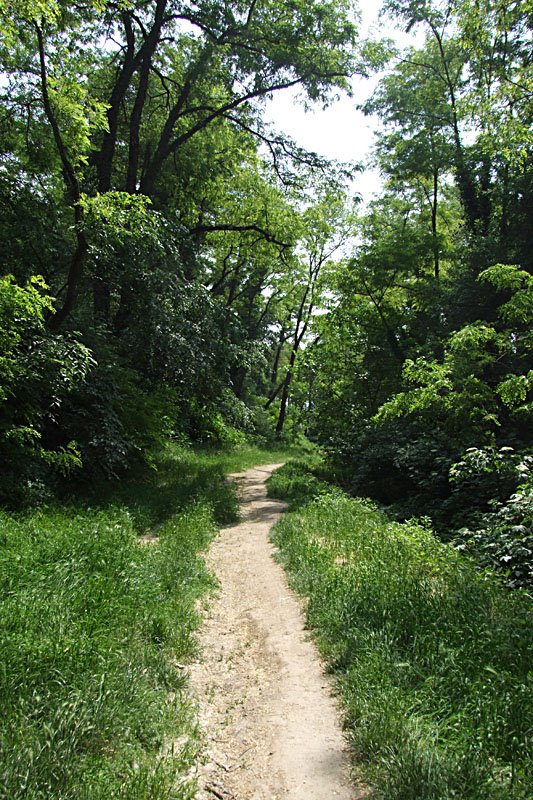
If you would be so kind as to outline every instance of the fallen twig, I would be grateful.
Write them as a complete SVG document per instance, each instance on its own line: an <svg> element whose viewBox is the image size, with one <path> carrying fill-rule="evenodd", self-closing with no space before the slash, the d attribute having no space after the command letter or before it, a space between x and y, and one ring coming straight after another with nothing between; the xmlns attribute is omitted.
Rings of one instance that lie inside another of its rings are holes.
<svg viewBox="0 0 533 800"><path fill-rule="evenodd" d="M205 790L212 794L220 800L227 800L227 796L226 796L220 792L213 786L209 784L206 784L204 788L205 788Z"/></svg>
<svg viewBox="0 0 533 800"><path fill-rule="evenodd" d="M218 766L228 773L233 771L239 767L237 766L241 766L237 764L229 765L229 766L223 763L218 761L215 759L213 759L213 762Z"/></svg>

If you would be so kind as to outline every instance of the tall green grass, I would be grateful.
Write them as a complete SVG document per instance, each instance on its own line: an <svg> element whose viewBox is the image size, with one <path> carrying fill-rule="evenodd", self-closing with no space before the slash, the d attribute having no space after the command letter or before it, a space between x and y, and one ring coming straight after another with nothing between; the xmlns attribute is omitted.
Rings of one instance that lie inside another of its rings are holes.
<svg viewBox="0 0 533 800"><path fill-rule="evenodd" d="M213 585L200 556L219 524L237 519L237 504L234 489L225 479L225 471L242 469L259 461L283 460L283 455L247 450L226 455L169 447L153 470L117 484L103 485L66 505L18 514L0 513L0 797L6 800L184 800L194 797L194 784L186 776L196 757L196 723L187 697L185 673L181 666L194 653L198 598ZM139 535L155 530L159 540L143 545Z"/></svg>
<svg viewBox="0 0 533 800"><path fill-rule="evenodd" d="M185 705L180 702L184 679L171 660L188 658L193 647L194 601L210 582L195 552L206 546L214 529L210 509L201 503L187 514L175 518L162 527L160 547L139 546L130 514L121 508L97 512L41 511L18 519L1 514L2 546L0 581L3 599L0 609L0 669L1 735L0 796L4 798L168 798L172 773L158 759L166 730L174 736L190 735L193 728ZM185 747L172 768L183 773L191 761L193 749ZM185 787L175 797L185 798L193 795Z"/></svg>
<svg viewBox="0 0 533 800"><path fill-rule="evenodd" d="M374 796L386 800L524 800L533 796L533 776L530 741L533 724L533 698L531 689L532 621L531 598L521 592L510 592L417 522L394 523L366 501L353 499L317 481L306 469L290 463L271 478L270 493L291 499L293 510L276 525L274 538L296 589L309 598L308 619L332 671L338 678L345 707L348 733L357 759L374 788Z"/></svg>

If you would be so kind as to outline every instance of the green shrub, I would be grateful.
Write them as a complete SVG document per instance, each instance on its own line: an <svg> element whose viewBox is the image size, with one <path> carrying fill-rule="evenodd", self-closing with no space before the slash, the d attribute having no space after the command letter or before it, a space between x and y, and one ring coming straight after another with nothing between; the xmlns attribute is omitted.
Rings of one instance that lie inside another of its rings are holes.
<svg viewBox="0 0 533 800"><path fill-rule="evenodd" d="M174 431L178 409L177 393L165 384L153 390L146 386L135 371L114 363L114 353L106 352L100 363L93 368L90 379L73 391L65 403L53 426L49 426L47 435L61 441L75 435L81 455L84 469L80 477L86 481L97 482L102 479L115 479L123 475L133 467L143 462L151 464L155 456L169 440Z"/></svg>
<svg viewBox="0 0 533 800"><path fill-rule="evenodd" d="M76 340L72 334L52 336L45 328L45 318L52 310L52 299L46 292L47 288L42 278L34 276L23 286L19 286L10 275L0 278L0 501L15 505L45 496L51 473L67 474L73 469L81 466L80 454L74 437L64 438L61 443L47 441L46 430L57 417L70 393L83 382L94 363L89 349Z"/></svg>
<svg viewBox="0 0 533 800"><path fill-rule="evenodd" d="M457 548L473 555L484 566L493 568L504 574L506 581L511 588L533 586L533 457L522 453L515 453L511 447L499 448L469 449L460 461L451 467L451 480L469 493L490 499L487 503L489 510L484 513L471 514L467 525L457 533Z"/></svg>

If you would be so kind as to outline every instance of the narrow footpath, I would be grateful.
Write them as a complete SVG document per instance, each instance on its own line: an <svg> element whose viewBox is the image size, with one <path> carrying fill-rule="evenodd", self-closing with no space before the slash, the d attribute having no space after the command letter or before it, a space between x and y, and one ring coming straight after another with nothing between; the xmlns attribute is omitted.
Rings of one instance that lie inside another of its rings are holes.
<svg viewBox="0 0 533 800"><path fill-rule="evenodd" d="M199 705L200 724L205 742L204 758L198 769L198 800L354 800L364 797L364 791L355 789L350 779L347 753L329 680L325 675L315 648L305 631L301 602L288 587L283 569L273 560L274 547L269 540L269 531L285 508L282 502L267 498L265 482L277 465L268 465L229 477L239 483L242 516L240 524L221 530L207 557L207 564L220 581L220 589L210 608L200 638L200 661L191 665L191 685Z"/></svg>

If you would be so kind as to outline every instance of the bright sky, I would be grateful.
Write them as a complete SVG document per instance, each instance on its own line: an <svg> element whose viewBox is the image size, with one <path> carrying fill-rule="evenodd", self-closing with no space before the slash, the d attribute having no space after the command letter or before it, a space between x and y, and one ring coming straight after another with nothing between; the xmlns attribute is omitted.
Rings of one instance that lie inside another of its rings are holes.
<svg viewBox="0 0 533 800"><path fill-rule="evenodd" d="M306 112L296 99L297 91L286 90L277 93L267 105L265 118L278 129L289 135L301 146L326 157L346 161L366 162L369 158L378 121L376 117L367 117L356 107L370 96L379 78L375 76L369 79L353 78L353 98L343 97L326 109L317 108ZM360 0L359 4L362 12L361 36L372 35L392 38L402 45L413 42L413 37L409 37L395 29L378 22L378 15L381 4L372 0ZM368 168L354 179L354 190L360 194L366 203L381 187L381 179L377 171Z"/></svg>

